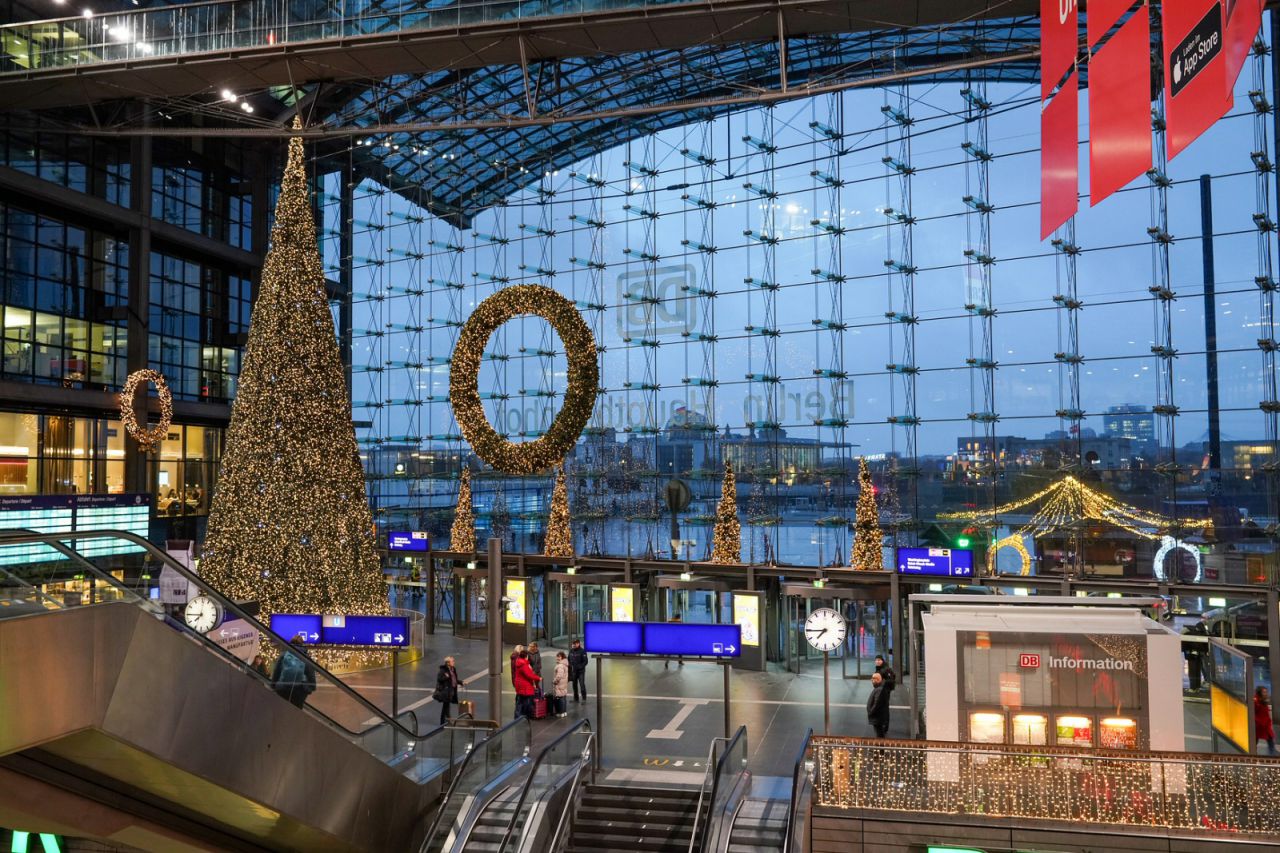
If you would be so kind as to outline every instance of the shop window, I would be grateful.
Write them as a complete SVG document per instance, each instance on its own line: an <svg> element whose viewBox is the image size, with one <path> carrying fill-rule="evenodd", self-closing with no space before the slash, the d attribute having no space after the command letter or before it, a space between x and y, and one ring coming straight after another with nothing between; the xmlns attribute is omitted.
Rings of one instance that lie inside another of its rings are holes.
<svg viewBox="0 0 1280 853"><path fill-rule="evenodd" d="M969 741L977 743L998 744L1005 743L1005 714L998 712L972 712L969 716Z"/></svg>
<svg viewBox="0 0 1280 853"><path fill-rule="evenodd" d="M1057 716L1055 727L1056 745L1061 746L1076 746L1093 747L1093 720L1088 717L1072 715Z"/></svg>
<svg viewBox="0 0 1280 853"><path fill-rule="evenodd" d="M1012 740L1013 744L1034 745L1047 745L1048 718L1040 714L1023 713L1014 715L1012 719Z"/></svg>
<svg viewBox="0 0 1280 853"><path fill-rule="evenodd" d="M1099 726L1100 747L1108 749L1123 749L1132 750L1138 748L1137 739L1137 722L1131 718L1114 717L1101 719Z"/></svg>

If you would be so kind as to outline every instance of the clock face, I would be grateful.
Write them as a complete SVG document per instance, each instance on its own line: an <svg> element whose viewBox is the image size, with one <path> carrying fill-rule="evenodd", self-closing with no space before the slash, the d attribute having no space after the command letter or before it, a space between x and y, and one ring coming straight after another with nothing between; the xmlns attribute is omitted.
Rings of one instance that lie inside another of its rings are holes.
<svg viewBox="0 0 1280 853"><path fill-rule="evenodd" d="M829 608L820 608L810 613L805 622L804 628L806 639L813 648L819 651L827 652L837 649L845 640L847 633L847 622L839 612Z"/></svg>
<svg viewBox="0 0 1280 853"><path fill-rule="evenodd" d="M204 595L198 595L187 603L184 612L185 623L191 628L201 633L206 633L217 625L219 616L218 607L212 599Z"/></svg>

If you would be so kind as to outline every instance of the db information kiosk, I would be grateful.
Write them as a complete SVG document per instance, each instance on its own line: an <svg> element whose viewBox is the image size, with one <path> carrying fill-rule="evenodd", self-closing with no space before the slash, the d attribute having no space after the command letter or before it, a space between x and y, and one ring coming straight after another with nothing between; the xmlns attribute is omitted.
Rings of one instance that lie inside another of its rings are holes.
<svg viewBox="0 0 1280 853"><path fill-rule="evenodd" d="M1185 749L1181 694L1182 662L1178 635L1134 610L1115 608L937 604L924 617L927 733L929 740L1120 749L1181 751Z"/></svg>

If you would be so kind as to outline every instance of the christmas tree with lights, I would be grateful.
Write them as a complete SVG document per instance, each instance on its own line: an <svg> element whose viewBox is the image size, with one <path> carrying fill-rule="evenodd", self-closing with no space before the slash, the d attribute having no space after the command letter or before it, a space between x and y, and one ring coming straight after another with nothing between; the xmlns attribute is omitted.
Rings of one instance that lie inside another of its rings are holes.
<svg viewBox="0 0 1280 853"><path fill-rule="evenodd" d="M880 526L879 515L872 478L865 459L860 459L859 482L860 490L856 506L855 529L852 558L852 569L864 571L881 570L883 566L883 533Z"/></svg>
<svg viewBox="0 0 1280 853"><path fill-rule="evenodd" d="M450 550L456 552L473 552L476 548L476 539L475 520L472 504L470 469L464 465L461 472L460 485L450 537Z"/></svg>
<svg viewBox="0 0 1280 853"><path fill-rule="evenodd" d="M570 514L565 474L563 466L558 469L553 491L544 546L544 555L549 557L572 558L574 553Z"/></svg>
<svg viewBox="0 0 1280 853"><path fill-rule="evenodd" d="M713 548L711 562L719 564L735 564L741 562L741 531L736 500L736 481L731 463L726 458L724 475L722 483L722 495L717 508L715 525L713 535Z"/></svg>
<svg viewBox="0 0 1280 853"><path fill-rule="evenodd" d="M231 599L259 601L264 622L274 613L386 614L389 610L353 424L350 400L325 287L325 279L310 202L302 139L291 138L271 239L254 308L223 457L211 507L200 575Z"/></svg>

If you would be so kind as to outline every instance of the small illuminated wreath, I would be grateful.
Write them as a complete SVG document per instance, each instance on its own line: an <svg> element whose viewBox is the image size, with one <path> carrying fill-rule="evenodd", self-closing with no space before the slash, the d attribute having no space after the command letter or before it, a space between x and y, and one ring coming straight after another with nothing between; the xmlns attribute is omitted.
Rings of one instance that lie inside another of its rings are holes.
<svg viewBox="0 0 1280 853"><path fill-rule="evenodd" d="M988 551L987 557L988 571L988 576L996 576L997 572L996 565L996 553L1004 547L1011 547L1020 555L1021 563L1020 576L1029 576L1031 572L1031 559L1020 534L1015 533L994 542Z"/></svg>
<svg viewBox="0 0 1280 853"><path fill-rule="evenodd" d="M149 368L133 372L128 376L120 396L121 418L128 434L133 437L144 451L148 451L167 436L173 415L172 395L162 374ZM136 412L136 403L135 396L140 385L144 387L148 383L155 383L160 406L160 422L149 429L141 429Z"/></svg>
<svg viewBox="0 0 1280 853"><path fill-rule="evenodd" d="M538 285L517 285L502 289L481 302L463 326L453 353L450 374L450 400L461 432L478 456L499 471L514 474L527 474L551 468L566 457L588 421L597 397L599 380L596 343L589 328L572 302L552 289ZM568 385L561 410L546 433L534 442L512 443L496 431L487 420L478 390L478 376L484 349L491 335L513 317L536 315L546 320L558 334L565 348L568 364Z"/></svg>

